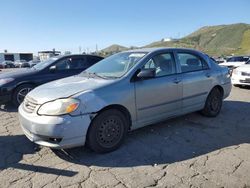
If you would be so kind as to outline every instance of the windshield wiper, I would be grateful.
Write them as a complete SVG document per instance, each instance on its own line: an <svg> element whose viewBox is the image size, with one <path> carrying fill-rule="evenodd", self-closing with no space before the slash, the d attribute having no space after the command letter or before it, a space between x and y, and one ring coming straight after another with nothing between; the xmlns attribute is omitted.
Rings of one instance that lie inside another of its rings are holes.
<svg viewBox="0 0 250 188"><path fill-rule="evenodd" d="M95 76L103 79L107 79L107 77L103 76L100 75L94 72L95 73L89 73L90 75L94 75Z"/></svg>
<svg viewBox="0 0 250 188"><path fill-rule="evenodd" d="M110 79L117 79L121 77L116 76L105 76L105 78Z"/></svg>
<svg viewBox="0 0 250 188"><path fill-rule="evenodd" d="M112 76L104 76L99 74L95 72L88 72L84 71L80 74L84 74L82 75L87 74L89 76L100 77L98 78L107 79L116 79L120 77Z"/></svg>

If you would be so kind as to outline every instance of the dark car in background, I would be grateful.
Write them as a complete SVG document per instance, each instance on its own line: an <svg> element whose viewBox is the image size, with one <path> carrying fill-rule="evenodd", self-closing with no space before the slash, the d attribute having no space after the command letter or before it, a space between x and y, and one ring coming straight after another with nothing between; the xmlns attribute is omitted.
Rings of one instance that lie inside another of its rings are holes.
<svg viewBox="0 0 250 188"><path fill-rule="evenodd" d="M11 102L17 107L23 100L27 93L37 86L51 81L71 76L75 75L80 73L94 64L103 59L102 57L90 55L68 55L66 56L57 56L50 59L46 61L39 63L33 67L29 68L30 69L18 70L13 72L3 73L0 74L0 103L4 103Z"/></svg>
<svg viewBox="0 0 250 188"><path fill-rule="evenodd" d="M9 68L15 68L15 66L13 62L11 61L4 61L0 63L0 69Z"/></svg>
<svg viewBox="0 0 250 188"><path fill-rule="evenodd" d="M30 67L30 64L25 60L18 60L14 62L15 67L18 68L26 68Z"/></svg>
<svg viewBox="0 0 250 188"><path fill-rule="evenodd" d="M28 62L30 67L32 67L38 64L39 62L40 64L40 60L32 60Z"/></svg>

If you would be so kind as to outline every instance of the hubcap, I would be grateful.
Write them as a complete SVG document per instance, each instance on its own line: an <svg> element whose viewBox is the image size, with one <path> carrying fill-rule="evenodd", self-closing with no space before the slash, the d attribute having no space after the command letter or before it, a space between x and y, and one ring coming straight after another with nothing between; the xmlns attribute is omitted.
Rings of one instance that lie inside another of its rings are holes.
<svg viewBox="0 0 250 188"><path fill-rule="evenodd" d="M211 107L213 111L217 111L218 110L220 105L220 101L219 97L215 96L212 98L211 105Z"/></svg>
<svg viewBox="0 0 250 188"><path fill-rule="evenodd" d="M102 121L98 129L97 136L99 144L106 148L109 148L115 146L121 140L123 133L122 122L118 117L114 116L115 117L109 117Z"/></svg>
<svg viewBox="0 0 250 188"><path fill-rule="evenodd" d="M23 101L25 97L32 89L33 88L24 88L20 90L17 95L17 100L20 105Z"/></svg>

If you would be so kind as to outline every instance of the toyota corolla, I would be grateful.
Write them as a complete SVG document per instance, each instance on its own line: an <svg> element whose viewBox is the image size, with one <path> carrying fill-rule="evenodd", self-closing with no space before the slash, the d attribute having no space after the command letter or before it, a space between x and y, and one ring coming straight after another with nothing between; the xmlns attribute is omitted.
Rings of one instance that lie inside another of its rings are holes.
<svg viewBox="0 0 250 188"><path fill-rule="evenodd" d="M204 115L210 117L214 117L218 115L221 109L223 101L230 93L231 89L231 82L228 68L219 66L207 55L201 52L191 49L169 48L159 48L157 49L144 49L122 52L111 56L94 65L78 75L45 84L36 88L28 93L19 109L20 124L25 134L29 139L37 144L53 148L67 148L86 145L96 152L109 152L115 150L120 146L129 130L132 130L170 118L196 111L200 111Z"/></svg>

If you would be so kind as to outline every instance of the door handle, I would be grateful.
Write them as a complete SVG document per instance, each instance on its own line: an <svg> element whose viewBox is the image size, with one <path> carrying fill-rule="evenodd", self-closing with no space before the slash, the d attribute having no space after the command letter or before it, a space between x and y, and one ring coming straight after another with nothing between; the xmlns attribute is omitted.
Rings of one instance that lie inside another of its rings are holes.
<svg viewBox="0 0 250 188"><path fill-rule="evenodd" d="M181 79L176 78L172 81L176 84L177 84L181 82Z"/></svg>

